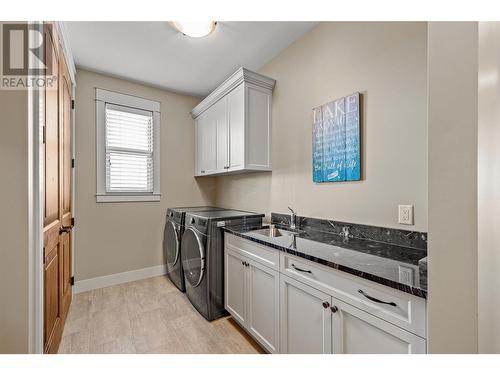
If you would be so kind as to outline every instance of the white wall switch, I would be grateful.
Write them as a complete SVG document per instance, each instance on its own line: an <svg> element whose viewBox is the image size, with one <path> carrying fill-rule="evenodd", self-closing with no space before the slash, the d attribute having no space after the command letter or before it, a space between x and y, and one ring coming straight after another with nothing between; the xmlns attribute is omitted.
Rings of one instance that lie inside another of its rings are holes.
<svg viewBox="0 0 500 375"><path fill-rule="evenodd" d="M413 205L399 205L398 207L399 211L398 220L399 224L413 225L414 224Z"/></svg>

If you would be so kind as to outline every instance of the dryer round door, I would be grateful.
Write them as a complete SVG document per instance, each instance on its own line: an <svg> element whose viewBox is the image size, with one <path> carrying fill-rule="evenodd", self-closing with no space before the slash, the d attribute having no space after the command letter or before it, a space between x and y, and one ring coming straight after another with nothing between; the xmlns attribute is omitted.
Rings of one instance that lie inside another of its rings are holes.
<svg viewBox="0 0 500 375"><path fill-rule="evenodd" d="M178 231L174 223L169 220L167 220L164 233L164 255L169 269L173 267L179 260L180 249L179 248L179 238Z"/></svg>
<svg viewBox="0 0 500 375"><path fill-rule="evenodd" d="M205 250L204 245L200 236L194 229L190 228L185 230L182 240L182 249L181 251L182 263L186 280L194 287L198 286L203 279L205 268Z"/></svg>

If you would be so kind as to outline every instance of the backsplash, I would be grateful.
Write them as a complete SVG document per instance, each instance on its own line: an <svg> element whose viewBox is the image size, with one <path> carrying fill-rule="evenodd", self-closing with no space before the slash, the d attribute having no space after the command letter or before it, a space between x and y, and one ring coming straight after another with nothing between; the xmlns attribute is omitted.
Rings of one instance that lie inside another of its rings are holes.
<svg viewBox="0 0 500 375"><path fill-rule="evenodd" d="M381 242L419 249L427 250L427 233L414 231L408 231L404 230L343 222L338 221L297 216L297 225L298 229L307 230L313 230L338 234L342 236L344 227L349 228L349 236L354 238L363 239ZM289 226L290 222L290 214L271 213L271 220L272 224Z"/></svg>

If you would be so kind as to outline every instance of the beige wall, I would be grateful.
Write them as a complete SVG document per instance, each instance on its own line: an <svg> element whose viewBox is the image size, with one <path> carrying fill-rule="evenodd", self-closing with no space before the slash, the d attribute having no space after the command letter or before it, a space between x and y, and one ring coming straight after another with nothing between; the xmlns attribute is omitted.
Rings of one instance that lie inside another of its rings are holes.
<svg viewBox="0 0 500 375"><path fill-rule="evenodd" d="M429 137L428 194L429 214L428 273L429 285L428 308L428 350L432 353L475 353L477 349L477 114L477 48L478 44L477 23L445 23L433 22L429 24L428 57L428 80L429 92L428 117Z"/></svg>
<svg viewBox="0 0 500 375"><path fill-rule="evenodd" d="M260 72L277 80L273 98L272 173L259 173L217 177L217 205L263 212L287 212L287 205L295 208L300 215L341 220L352 222L427 231L427 165L426 86L427 23L337 23L321 23L267 64ZM312 108L356 91L362 92L364 97L362 135L363 139L362 156L363 181L357 182L315 184L312 180L311 161ZM415 223L414 227L402 226L397 223L397 204L413 204L415 208Z"/></svg>
<svg viewBox="0 0 500 375"><path fill-rule="evenodd" d="M498 224L498 213L500 209L500 197L499 193L500 179L500 112L499 107L500 95L500 22L479 22L479 66L478 149L478 275L479 353L500 353L500 317L499 313L500 301L500 228Z"/></svg>
<svg viewBox="0 0 500 375"><path fill-rule="evenodd" d="M200 100L196 98L173 93L78 69L76 77L76 219L75 242L75 280L81 280L163 264L162 241L166 209L173 206L211 204L214 200L214 183L213 178L194 180L194 128L189 112ZM161 202L109 203L96 203L96 172L95 87L107 89L159 101L161 105Z"/></svg>
<svg viewBox="0 0 500 375"><path fill-rule="evenodd" d="M0 186L0 228L1 233L0 252L0 353L27 353L29 349L28 340L28 215L28 100L27 91L8 91L0 90L0 168L2 179Z"/></svg>

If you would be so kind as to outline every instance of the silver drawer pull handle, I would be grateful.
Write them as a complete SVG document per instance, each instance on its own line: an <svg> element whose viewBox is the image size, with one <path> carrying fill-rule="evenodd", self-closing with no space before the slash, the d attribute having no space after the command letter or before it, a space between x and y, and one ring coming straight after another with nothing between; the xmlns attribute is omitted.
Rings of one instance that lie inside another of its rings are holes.
<svg viewBox="0 0 500 375"><path fill-rule="evenodd" d="M372 301L377 303L390 305L395 307L398 305L394 302L386 302L370 296L360 289L359 288L358 292L368 299Z"/></svg>
<svg viewBox="0 0 500 375"><path fill-rule="evenodd" d="M296 270L300 272L308 273L312 274L312 271L308 270L305 270L297 267L293 264L290 265Z"/></svg>

